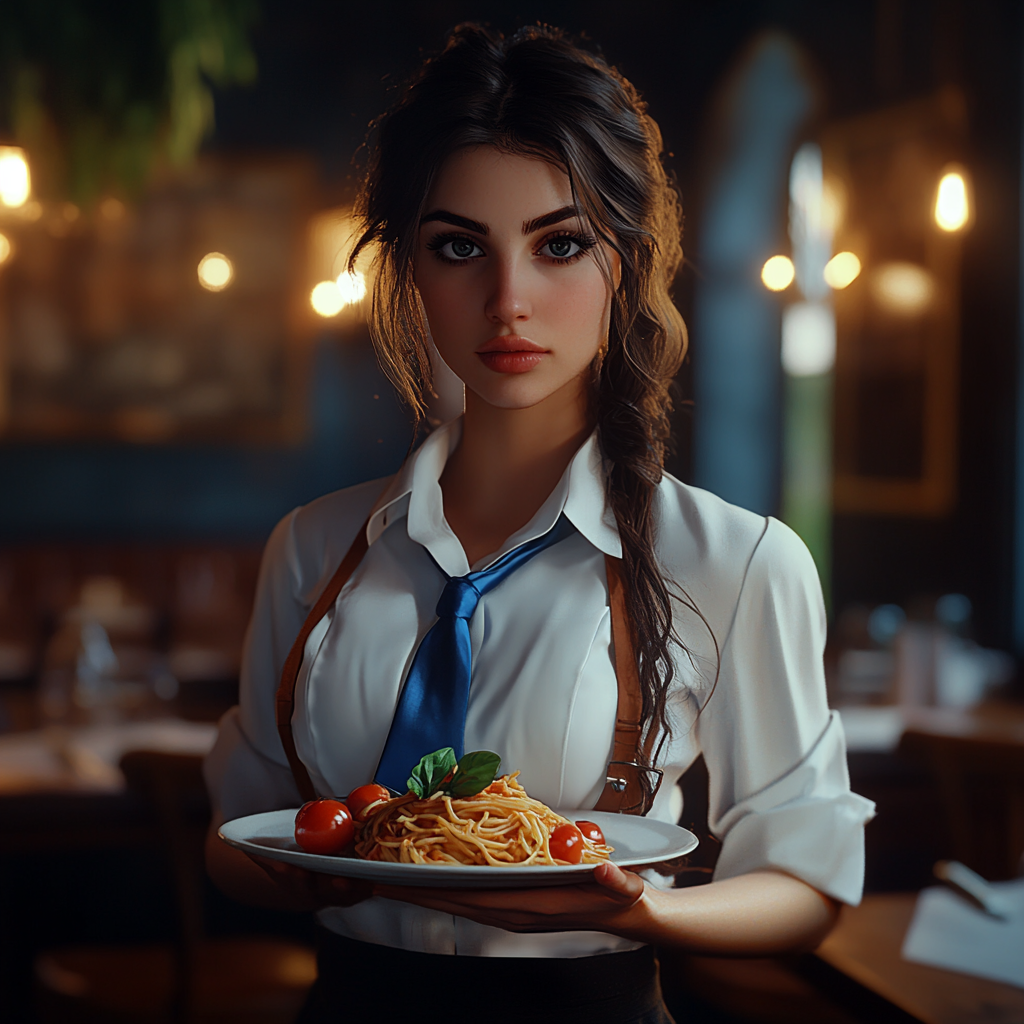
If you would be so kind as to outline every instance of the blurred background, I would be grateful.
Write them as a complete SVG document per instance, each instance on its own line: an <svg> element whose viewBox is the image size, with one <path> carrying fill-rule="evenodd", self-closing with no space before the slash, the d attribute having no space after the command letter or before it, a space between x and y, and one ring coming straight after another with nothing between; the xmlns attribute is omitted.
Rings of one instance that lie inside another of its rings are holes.
<svg viewBox="0 0 1024 1024"><path fill-rule="evenodd" d="M236 700L239 657L263 542L281 515L324 492L394 472L409 447L412 426L378 370L365 327L366 269L343 266L366 128L452 25L474 19L505 33L538 20L566 28L602 51L646 96L683 199L687 261L674 290L692 341L677 388L671 473L747 508L784 519L806 540L819 569L829 611L828 686L847 730L853 786L880 806L868 835L868 908L817 958L735 967L665 954L662 976L678 1017L695 1020L967 1020L981 1002L1003 1013L984 1020L1024 1021L1024 981L989 971L988 983L900 958L902 937L936 860L957 858L993 882L1019 875L1024 841L1024 429L1021 295L1024 8L995 0L781 0L584 2L244 0L5 0L0 11L0 1009L6 1020L290 1020L312 975L309 922L229 905L203 878L196 849L208 812L197 768L221 713ZM700 764L686 777L683 823L701 831L707 780ZM677 884L706 880L715 845L709 837Z"/></svg>

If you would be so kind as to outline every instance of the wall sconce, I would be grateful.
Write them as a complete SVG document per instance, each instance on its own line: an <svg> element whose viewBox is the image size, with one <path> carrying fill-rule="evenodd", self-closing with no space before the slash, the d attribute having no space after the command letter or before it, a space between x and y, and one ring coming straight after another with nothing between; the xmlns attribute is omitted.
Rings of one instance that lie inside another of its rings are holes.
<svg viewBox="0 0 1024 1024"><path fill-rule="evenodd" d="M934 210L934 218L937 226L942 230L948 232L960 231L970 224L972 209L968 179L965 171L957 165L949 165L944 170L937 189Z"/></svg>
<svg viewBox="0 0 1024 1024"><path fill-rule="evenodd" d="M218 252L211 252L204 256L198 264L197 275L202 288L212 292L221 292L230 285L234 276L234 267L229 258Z"/></svg>
<svg viewBox="0 0 1024 1024"><path fill-rule="evenodd" d="M796 275L795 267L792 260L788 257L783 255L776 255L769 258L764 265L761 272L761 279L766 288L772 291L782 291L788 288L794 280Z"/></svg>
<svg viewBox="0 0 1024 1024"><path fill-rule="evenodd" d="M31 194L31 174L26 154L22 148L15 146L0 146L0 205L10 209L20 208L27 202Z"/></svg>

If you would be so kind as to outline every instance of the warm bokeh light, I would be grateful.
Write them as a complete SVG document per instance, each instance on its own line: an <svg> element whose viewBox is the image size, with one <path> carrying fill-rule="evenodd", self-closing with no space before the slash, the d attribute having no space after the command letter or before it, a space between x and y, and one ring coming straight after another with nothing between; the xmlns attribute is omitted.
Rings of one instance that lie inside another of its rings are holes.
<svg viewBox="0 0 1024 1024"><path fill-rule="evenodd" d="M967 224L970 213L967 184L964 176L961 172L951 170L945 173L940 180L935 203L934 214L936 223L943 231L952 232L960 230Z"/></svg>
<svg viewBox="0 0 1024 1024"><path fill-rule="evenodd" d="M359 254L355 266L350 269L348 261L355 243L362 233L358 220L354 217L350 207L341 206L319 211L309 221L307 270L310 286L319 281L309 294L312 308L320 317L332 318L342 314L347 318L361 318L364 314L364 300L368 294L373 253L373 247L364 248Z"/></svg>
<svg viewBox="0 0 1024 1024"><path fill-rule="evenodd" d="M795 277L795 268L791 259L783 255L776 255L767 260L762 269L761 278L765 286L772 291L781 291L787 288L793 281Z"/></svg>
<svg viewBox="0 0 1024 1024"><path fill-rule="evenodd" d="M108 221L118 221L122 219L126 212L125 205L119 200L112 197L108 197L99 204L99 212L102 218Z"/></svg>
<svg viewBox="0 0 1024 1024"><path fill-rule="evenodd" d="M41 203L36 200L31 200L24 205L20 211L20 215L27 220L32 222L37 221L42 217L44 211Z"/></svg>
<svg viewBox="0 0 1024 1024"><path fill-rule="evenodd" d="M935 286L934 278L924 267L906 262L892 262L879 267L871 277L872 292L877 303L891 313L910 316L922 313L930 306L934 298Z"/></svg>
<svg viewBox="0 0 1024 1024"><path fill-rule="evenodd" d="M367 288L365 276L359 271L344 272L338 276L336 283L338 291L344 305L356 304L366 296Z"/></svg>
<svg viewBox="0 0 1024 1024"><path fill-rule="evenodd" d="M198 266L198 276L201 286L210 291L218 292L226 288L232 281L234 274L232 263L227 257L220 253L212 252L203 257Z"/></svg>
<svg viewBox="0 0 1024 1024"><path fill-rule="evenodd" d="M11 244L8 238L4 235L0 233L0 265L6 262L10 257L12 250Z"/></svg>
<svg viewBox="0 0 1024 1024"><path fill-rule="evenodd" d="M29 167L25 153L20 147L0 147L0 204L10 208L19 208L27 202L31 191L31 181Z"/></svg>
<svg viewBox="0 0 1024 1024"><path fill-rule="evenodd" d="M322 281L312 289L310 300L313 310L322 317L329 318L337 315L346 304L339 287L337 281Z"/></svg>
<svg viewBox="0 0 1024 1024"><path fill-rule="evenodd" d="M64 218L69 224L74 222L80 217L80 209L73 203L67 202L62 205L61 211Z"/></svg>
<svg viewBox="0 0 1024 1024"><path fill-rule="evenodd" d="M844 251L835 255L829 260L824 269L824 277L827 284L834 289L844 289L854 281L860 274L862 267L860 259L853 253L848 251Z"/></svg>
<svg viewBox="0 0 1024 1024"><path fill-rule="evenodd" d="M312 307L317 314L326 318L334 317L345 307L359 302L366 296L367 286L365 275L358 271L346 272L339 275L336 281L322 281L312 289L310 300Z"/></svg>

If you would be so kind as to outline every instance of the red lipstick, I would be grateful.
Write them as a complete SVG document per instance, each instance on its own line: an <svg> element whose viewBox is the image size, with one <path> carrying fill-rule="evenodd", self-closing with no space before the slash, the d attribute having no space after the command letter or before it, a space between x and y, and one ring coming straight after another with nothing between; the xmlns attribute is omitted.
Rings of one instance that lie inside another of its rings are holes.
<svg viewBox="0 0 1024 1024"><path fill-rule="evenodd" d="M516 335L506 335L493 337L478 348L476 353L486 367L495 372L507 374L525 373L537 366L548 351L530 340Z"/></svg>

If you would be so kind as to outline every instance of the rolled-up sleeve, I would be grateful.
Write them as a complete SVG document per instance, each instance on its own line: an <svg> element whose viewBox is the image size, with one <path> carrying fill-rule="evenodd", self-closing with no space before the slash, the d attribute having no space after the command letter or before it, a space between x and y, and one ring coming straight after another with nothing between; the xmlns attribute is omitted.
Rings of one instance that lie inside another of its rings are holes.
<svg viewBox="0 0 1024 1024"><path fill-rule="evenodd" d="M803 542L786 526L770 518L748 562L733 616L721 648L717 687L696 722L697 736L710 768L709 826L723 844L714 878L722 879L761 869L785 871L844 903L857 904L861 897L864 867L863 827L874 814L874 804L850 792L843 732L837 715L827 707L823 665L826 619L816 568Z"/></svg>

